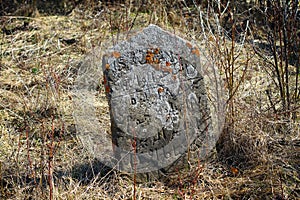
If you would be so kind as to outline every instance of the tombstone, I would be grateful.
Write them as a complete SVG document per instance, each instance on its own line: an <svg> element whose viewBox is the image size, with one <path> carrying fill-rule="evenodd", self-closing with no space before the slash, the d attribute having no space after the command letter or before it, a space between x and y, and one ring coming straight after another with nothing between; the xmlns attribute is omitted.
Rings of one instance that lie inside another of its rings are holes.
<svg viewBox="0 0 300 200"><path fill-rule="evenodd" d="M211 114L201 68L203 63L200 50L193 44L169 32L163 30L155 25L149 25L148 27L130 37L129 39L114 46L105 53L102 63L104 78L105 88L110 108L112 139L114 153L117 160L118 169L130 173L141 173L157 171L168 172L174 172L191 162L195 162L204 158L214 145L217 137L213 132Z"/></svg>

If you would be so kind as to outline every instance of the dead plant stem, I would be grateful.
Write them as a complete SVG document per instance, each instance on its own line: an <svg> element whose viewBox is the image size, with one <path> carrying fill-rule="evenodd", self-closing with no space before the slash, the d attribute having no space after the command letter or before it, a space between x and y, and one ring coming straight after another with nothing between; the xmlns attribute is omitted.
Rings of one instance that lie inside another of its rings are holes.
<svg viewBox="0 0 300 200"><path fill-rule="evenodd" d="M53 163L54 145L54 116L52 116L52 128L50 132L50 144L48 146L49 150L48 167L48 175L49 193L49 199L52 200L53 198L53 191L54 187L53 180Z"/></svg>

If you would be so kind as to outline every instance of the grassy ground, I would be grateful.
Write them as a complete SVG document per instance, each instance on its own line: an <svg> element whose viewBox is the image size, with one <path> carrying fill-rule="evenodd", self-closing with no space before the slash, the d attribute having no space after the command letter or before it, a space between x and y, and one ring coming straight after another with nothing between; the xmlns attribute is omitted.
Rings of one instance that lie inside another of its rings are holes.
<svg viewBox="0 0 300 200"><path fill-rule="evenodd" d="M145 183L136 183L125 175L105 167L86 150L78 138L76 132L76 124L72 115L74 108L71 89L75 80L79 65L86 55L96 56L110 44L116 42L118 33L140 28L152 23L159 25L188 39L201 43L204 36L195 24L195 16L185 14L186 10L173 10L158 4L149 6L149 12L139 11L132 5L113 7L108 7L93 5L93 9L80 6L67 16L12 17L1 17L2 29L0 51L0 199L95 199L272 199L300 199L300 172L299 111L295 112L297 120L287 121L280 113L275 114L270 111L270 102L266 93L266 88L272 87L272 80L263 68L265 64L254 52L251 44L245 42L236 44L235 79L241 81L233 99L235 114L230 116L234 128L226 128L219 140L216 151L206 162L202 161L167 182L157 180ZM95 95L99 101L96 105L104 133L110 133L108 106L106 102L102 80L99 80L99 93ZM223 60L227 46L231 46L231 40L224 39L220 46L216 46L216 37L207 32L207 46ZM225 79L226 68L219 67ZM276 91L272 97L276 100Z"/></svg>

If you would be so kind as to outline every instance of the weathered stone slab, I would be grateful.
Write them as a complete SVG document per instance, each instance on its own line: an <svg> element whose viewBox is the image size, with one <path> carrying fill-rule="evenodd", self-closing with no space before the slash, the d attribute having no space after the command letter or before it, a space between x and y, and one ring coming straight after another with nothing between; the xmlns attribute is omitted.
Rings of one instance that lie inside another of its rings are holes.
<svg viewBox="0 0 300 200"><path fill-rule="evenodd" d="M188 161L202 159L212 148L212 141L215 141L215 136L212 130L211 116L203 77L201 73L201 53L198 48L191 43L154 25L150 25L126 41L120 43L109 49L103 57L103 67L105 87L110 107L112 130L112 140L119 170L138 173L159 170L171 171Z"/></svg>

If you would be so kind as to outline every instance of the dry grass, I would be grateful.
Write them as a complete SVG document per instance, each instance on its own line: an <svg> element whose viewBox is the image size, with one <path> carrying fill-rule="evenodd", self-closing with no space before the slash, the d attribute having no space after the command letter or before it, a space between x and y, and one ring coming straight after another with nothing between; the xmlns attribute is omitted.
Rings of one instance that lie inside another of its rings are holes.
<svg viewBox="0 0 300 200"><path fill-rule="evenodd" d="M22 17L1 17L2 27L0 53L0 176L0 199L48 199L50 189L55 199L133 199L134 190L137 199L300 199L300 170L299 117L294 121L288 121L279 114L272 113L265 91L273 83L263 69L264 64L256 56L248 44L241 45L240 55L235 64L237 68L235 75L237 80L242 79L234 99L234 128L226 128L217 145L217 151L206 162L202 162L166 182L158 180L145 183L135 183L127 176L105 167L88 152L77 138L75 124L72 114L74 109L71 90L75 80L79 62L88 54L95 56L99 52L96 47L107 48L107 43L115 43L117 38L110 39L112 34L139 28L151 23L160 25L197 42L205 37L196 26L192 15L186 15L184 8L179 15L176 10L169 10L163 4L156 2L158 4L149 5L149 12L139 11L132 5L113 7L102 7L93 10L80 7L67 16L47 16L34 18ZM109 133L110 127L108 109L101 80L99 80L98 113L104 131ZM251 58L247 63L247 69L243 77L243 70L249 54ZM215 45L215 39L206 35L211 43L206 45ZM230 41L226 40L222 46L230 45Z"/></svg>

